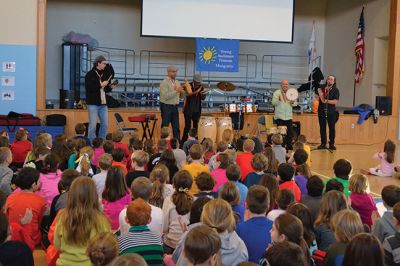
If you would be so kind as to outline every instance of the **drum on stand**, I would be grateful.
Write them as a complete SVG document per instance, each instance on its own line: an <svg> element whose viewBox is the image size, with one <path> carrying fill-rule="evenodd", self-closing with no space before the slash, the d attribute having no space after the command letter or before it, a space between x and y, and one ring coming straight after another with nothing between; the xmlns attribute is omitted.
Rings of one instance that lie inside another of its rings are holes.
<svg viewBox="0 0 400 266"><path fill-rule="evenodd" d="M216 141L217 133L217 129L216 120L214 117L206 116L201 116L199 121L198 132L198 138L200 143L204 138L211 138L214 142Z"/></svg>
<svg viewBox="0 0 400 266"><path fill-rule="evenodd" d="M289 88L286 93L286 98L290 101L296 101L298 99L299 95L298 91L296 90L298 89L290 88Z"/></svg>
<svg viewBox="0 0 400 266"><path fill-rule="evenodd" d="M232 121L231 117L219 117L216 119L217 129L217 136L216 141L218 142L222 140L222 137L224 130L228 129L232 129Z"/></svg>

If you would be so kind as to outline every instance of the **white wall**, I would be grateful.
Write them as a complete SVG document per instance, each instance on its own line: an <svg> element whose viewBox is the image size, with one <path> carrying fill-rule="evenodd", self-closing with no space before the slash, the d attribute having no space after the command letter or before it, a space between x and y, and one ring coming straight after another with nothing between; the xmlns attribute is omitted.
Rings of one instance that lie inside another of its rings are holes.
<svg viewBox="0 0 400 266"><path fill-rule="evenodd" d="M47 0L47 27L46 94L46 99L58 99L58 91L61 85L61 75L62 69L61 50L62 36L71 31L90 34L99 41L100 46L134 49L137 55L142 50L152 50L175 51L194 52L195 47L194 40L188 39L156 38L140 37L140 2L136 0L119 0L112 3L100 0ZM240 53L247 53L256 54L260 62L264 54L295 55L306 56L310 37L313 19L316 21L317 41L317 48L318 54L322 54L324 50L325 16L326 0L296 0L294 36L294 44L287 44L252 42L241 42ZM261 78L261 65L259 61L256 76Z"/></svg>
<svg viewBox="0 0 400 266"><path fill-rule="evenodd" d="M386 67L379 67L386 64L387 60L387 46L381 42L376 42L376 38L380 38L387 39L389 32L389 14L390 0L371 0L367 1L361 0L328 0L327 10L325 34L324 72L334 74L337 78L337 83L340 90L341 97L338 105L348 107L353 106L353 91L355 64L355 58L354 51L359 18L363 4L366 4L364 13L366 29L365 34L365 59L366 63L365 68L364 78L361 83L356 89L356 105L364 103L375 105L375 96L379 94L382 95L382 87L386 87ZM383 52L386 48L386 54Z"/></svg>

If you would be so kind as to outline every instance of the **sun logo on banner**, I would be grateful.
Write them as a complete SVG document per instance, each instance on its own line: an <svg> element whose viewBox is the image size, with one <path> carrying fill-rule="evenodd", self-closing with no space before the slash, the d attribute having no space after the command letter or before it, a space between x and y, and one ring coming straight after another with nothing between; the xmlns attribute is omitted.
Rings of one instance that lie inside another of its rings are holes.
<svg viewBox="0 0 400 266"><path fill-rule="evenodd" d="M200 60L202 63L209 64L212 62L215 62L217 57L217 52L215 48L216 47L207 47L209 48L204 47L203 48L199 53Z"/></svg>

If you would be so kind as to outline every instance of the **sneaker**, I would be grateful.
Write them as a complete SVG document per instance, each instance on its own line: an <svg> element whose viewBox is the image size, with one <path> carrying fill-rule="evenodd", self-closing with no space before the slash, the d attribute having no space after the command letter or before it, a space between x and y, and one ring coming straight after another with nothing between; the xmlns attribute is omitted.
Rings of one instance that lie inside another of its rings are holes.
<svg viewBox="0 0 400 266"><path fill-rule="evenodd" d="M332 150L336 150L336 147L333 145L329 145L329 149Z"/></svg>
<svg viewBox="0 0 400 266"><path fill-rule="evenodd" d="M317 149L320 150L327 149L326 145L322 144L318 146Z"/></svg>

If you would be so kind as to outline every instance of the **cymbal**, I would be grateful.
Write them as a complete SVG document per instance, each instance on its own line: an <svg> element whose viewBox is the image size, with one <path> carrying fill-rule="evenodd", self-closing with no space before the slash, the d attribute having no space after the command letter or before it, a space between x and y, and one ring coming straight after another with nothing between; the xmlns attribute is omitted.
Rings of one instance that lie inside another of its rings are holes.
<svg viewBox="0 0 400 266"><path fill-rule="evenodd" d="M227 82L220 82L216 85L220 90L227 91L233 91L237 88L236 87L233 83Z"/></svg>

